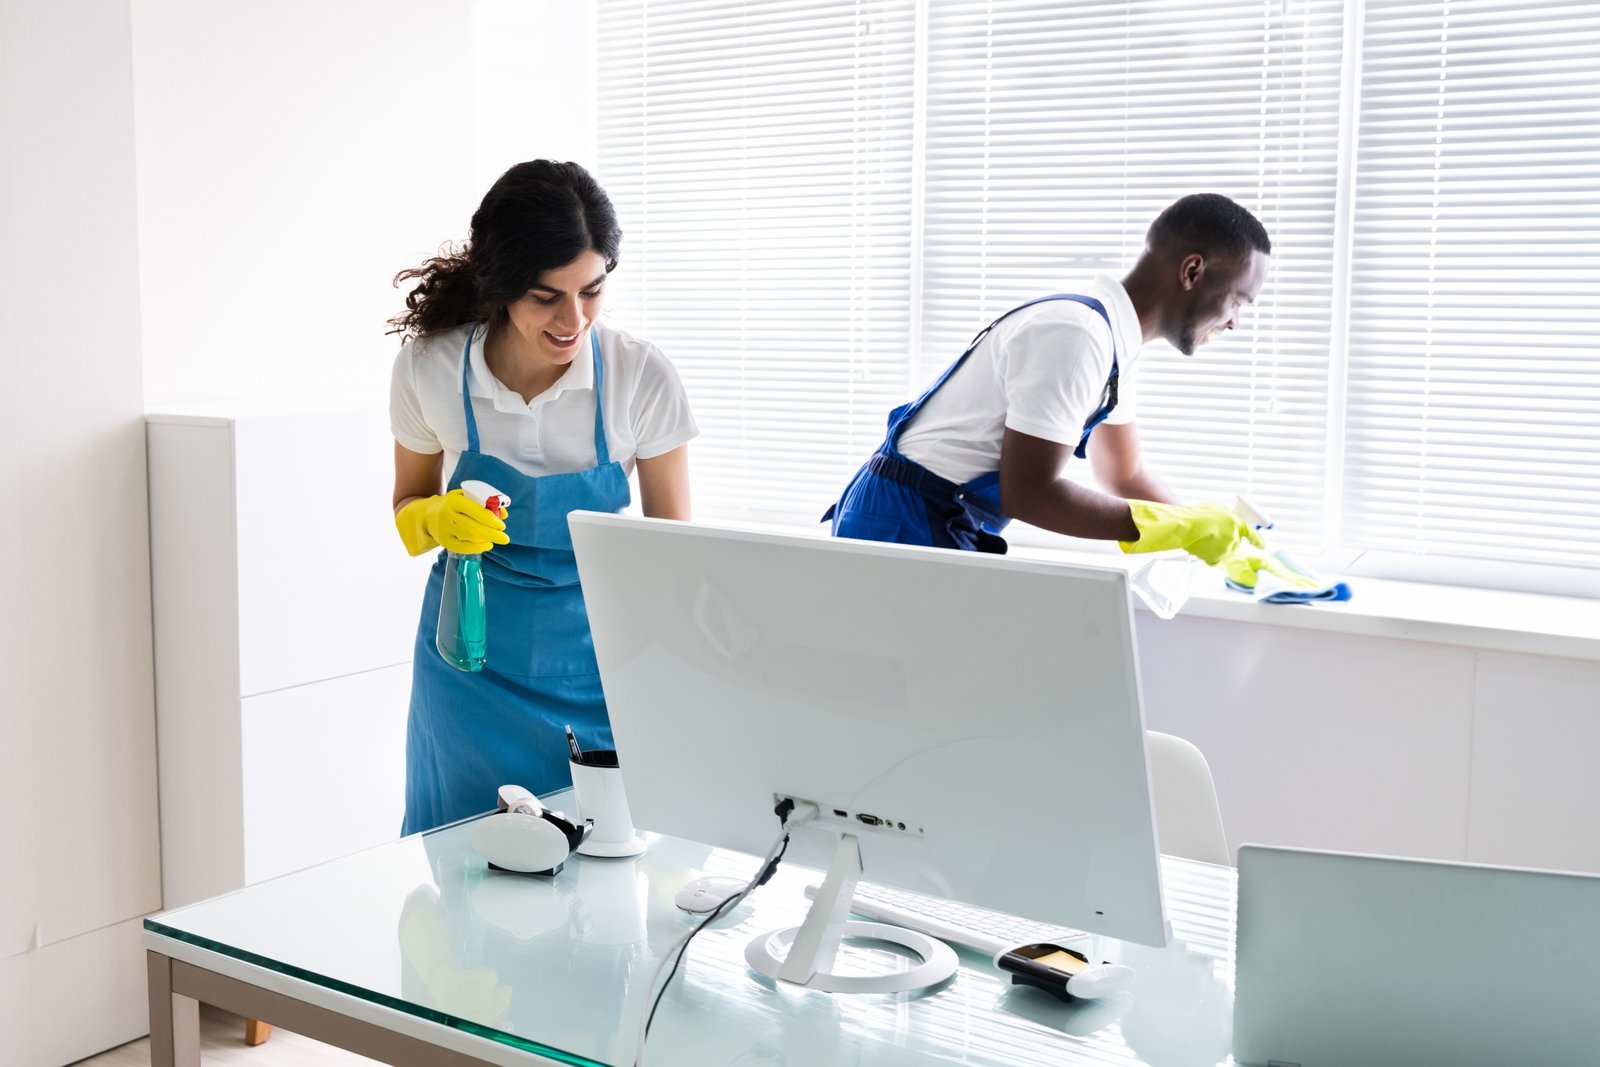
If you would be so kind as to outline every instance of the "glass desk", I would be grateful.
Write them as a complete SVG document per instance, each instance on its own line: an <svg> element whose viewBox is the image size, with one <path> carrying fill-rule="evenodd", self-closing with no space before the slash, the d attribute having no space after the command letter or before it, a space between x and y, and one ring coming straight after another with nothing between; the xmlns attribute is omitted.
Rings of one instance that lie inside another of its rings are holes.
<svg viewBox="0 0 1600 1067"><path fill-rule="evenodd" d="M490 872L469 845L471 820L385 845L145 920L149 964L153 1066L198 1065L198 1003L209 1003L392 1063L444 1066L558 1064L632 1065L645 988L662 953L699 918L678 910L672 899L683 882L702 873L750 877L757 858L647 833L647 853L629 860L572 856L555 880ZM646 1048L645 1067L967 1064L997 1065L1128 1064L1179 1067L1230 1062L1235 871L1167 857L1162 871L1175 940L1164 951L1123 943L1120 958L1139 972L1135 990L1104 1001L1064 1004L1039 991L1013 985L985 959L962 952L960 973L934 993L919 995L836 995L780 986L745 967L744 945L759 932L799 924L809 903L802 892L821 873L787 865L730 915L695 938L660 1004ZM574 810L568 793L547 801L556 810Z"/></svg>

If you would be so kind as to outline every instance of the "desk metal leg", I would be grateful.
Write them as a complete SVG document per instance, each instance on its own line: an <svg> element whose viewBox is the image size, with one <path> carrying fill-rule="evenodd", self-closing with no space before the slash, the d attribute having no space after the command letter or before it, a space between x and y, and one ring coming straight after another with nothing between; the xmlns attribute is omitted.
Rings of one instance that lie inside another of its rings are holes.
<svg viewBox="0 0 1600 1067"><path fill-rule="evenodd" d="M151 1067L200 1067L199 1000L173 991L172 959L154 951L147 951Z"/></svg>
<svg viewBox="0 0 1600 1067"><path fill-rule="evenodd" d="M186 962L148 950L152 1067L200 1067L198 1004L206 1003L254 1020L269 1021L291 1031L397 1067L482 1067L485 1061L361 1019ZM529 1053L529 1064L554 1062Z"/></svg>

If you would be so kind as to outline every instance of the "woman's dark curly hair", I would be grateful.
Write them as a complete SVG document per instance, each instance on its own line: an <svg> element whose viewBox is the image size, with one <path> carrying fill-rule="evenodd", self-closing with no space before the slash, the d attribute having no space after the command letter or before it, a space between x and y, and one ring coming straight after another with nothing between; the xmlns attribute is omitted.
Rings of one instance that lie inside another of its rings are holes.
<svg viewBox="0 0 1600 1067"><path fill-rule="evenodd" d="M392 334L423 337L467 323L498 320L506 316L506 305L524 296L546 271L563 267L589 250L602 255L608 274L618 263L621 233L612 202L594 178L578 163L537 160L515 164L495 182L472 217L469 241L457 250L446 244L441 255L395 276L394 284L417 281L406 299L407 312L389 320Z"/></svg>

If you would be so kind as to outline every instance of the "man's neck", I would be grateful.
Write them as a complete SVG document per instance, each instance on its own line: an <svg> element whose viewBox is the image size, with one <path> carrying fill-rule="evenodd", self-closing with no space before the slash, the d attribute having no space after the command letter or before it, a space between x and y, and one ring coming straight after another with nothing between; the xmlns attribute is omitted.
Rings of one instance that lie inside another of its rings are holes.
<svg viewBox="0 0 1600 1067"><path fill-rule="evenodd" d="M1139 321L1142 341L1147 343L1161 336L1162 300L1160 288L1147 259L1142 258L1122 280L1121 284L1127 293Z"/></svg>

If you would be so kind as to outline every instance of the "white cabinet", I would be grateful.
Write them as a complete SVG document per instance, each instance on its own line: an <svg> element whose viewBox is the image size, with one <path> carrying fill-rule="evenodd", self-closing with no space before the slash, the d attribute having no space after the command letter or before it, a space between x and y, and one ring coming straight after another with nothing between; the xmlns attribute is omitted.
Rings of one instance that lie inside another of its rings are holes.
<svg viewBox="0 0 1600 1067"><path fill-rule="evenodd" d="M241 713L243 815L246 831L244 858L245 883L251 883L347 854L399 835L403 813L404 719L410 691L412 665L408 663L252 696L243 699Z"/></svg>
<svg viewBox="0 0 1600 1067"><path fill-rule="evenodd" d="M1595 754L1600 751L1600 663L1533 656L1485 653L1477 658L1472 788L1467 860L1535 867L1559 867L1600 872L1600 777L1594 770Z"/></svg>
<svg viewBox="0 0 1600 1067"><path fill-rule="evenodd" d="M81 932L0 961L0 1061L11 1067L57 1067L132 1040L148 1032L145 952L141 944L142 918L133 918ZM155 857L153 829L149 841L149 856ZM152 899L139 910L156 910ZM150 897L155 897L153 876Z"/></svg>
<svg viewBox="0 0 1600 1067"><path fill-rule="evenodd" d="M1231 848L1247 842L1449 859L1463 859L1466 840L1473 716L1472 649L1181 617L1164 622L1141 612L1138 626L1141 681L1148 728L1177 734L1197 744L1211 764Z"/></svg>
<svg viewBox="0 0 1600 1067"><path fill-rule="evenodd" d="M1212 766L1231 848L1247 842L1600 872L1600 778L1592 772L1593 754L1600 746L1600 662L1279 625L1264 607L1260 624L1184 617L1165 622L1141 612L1138 623L1141 681L1148 726L1189 739L1201 748Z"/></svg>
<svg viewBox="0 0 1600 1067"><path fill-rule="evenodd" d="M164 904L175 907L396 837L403 813L403 751L413 639L429 558L408 558L394 530L391 511L392 439L383 409L330 407L314 411L235 407L218 413L167 412L147 415Z"/></svg>
<svg viewBox="0 0 1600 1067"><path fill-rule="evenodd" d="M145 963L138 936L142 916L161 907L157 794L143 460L137 410L125 407L137 394L136 365L131 389L92 366L75 404L39 403L44 392L23 385L0 419L27 447L29 475L14 482L20 499L46 500L70 487L82 500L40 527L20 510L12 514L0 600L0 813L0 1062L9 1067L57 1067L146 1033Z"/></svg>

